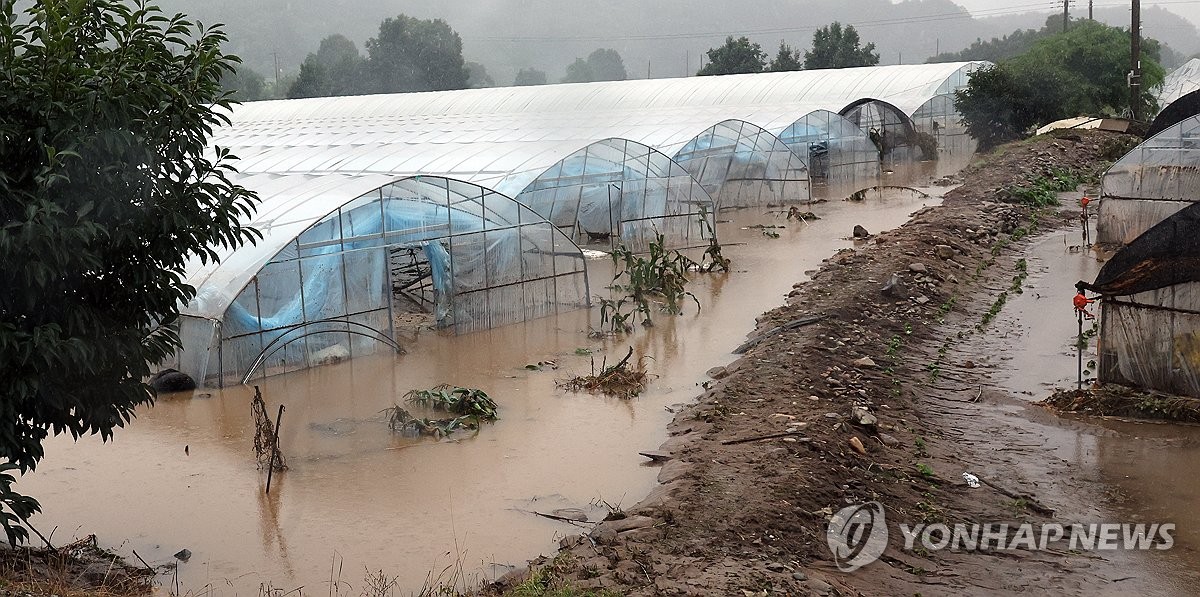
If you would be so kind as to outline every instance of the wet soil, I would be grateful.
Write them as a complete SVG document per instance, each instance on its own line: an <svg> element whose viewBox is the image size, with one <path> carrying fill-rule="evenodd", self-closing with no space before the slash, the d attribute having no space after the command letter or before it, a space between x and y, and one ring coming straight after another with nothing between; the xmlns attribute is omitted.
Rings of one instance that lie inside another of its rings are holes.
<svg viewBox="0 0 1200 597"><path fill-rule="evenodd" d="M1147 494L1172 494L1146 478L1131 486L1113 477L1136 465L1145 445L1028 403L1050 393L1041 383L1074 382L1069 293L1055 312L1067 325L1035 341L1004 315L1006 303L1040 300L1025 288L1030 266L1026 252L1036 234L1066 228L1079 220L1076 208L1038 209L999 202L1004 187L1052 169L1066 167L1095 178L1125 138L1096 131L1060 138L1041 138L1005 147L963 173L964 184L898 230L878 235L867 245L833 256L781 306L759 317L757 334L812 315L828 316L816 323L767 336L742 357L716 372L713 386L669 424L671 438L661 447L659 485L623 519L603 523L587 534L565 538L557 563L562 582L579 589L609 588L624 594L831 594L942 595L1023 593L1066 595L1189 594L1195 552L1184 535L1170 552L1076 551L907 552L895 532L881 560L849 574L837 571L824 537L829 514L848 504L879 500L890 520L902 522L1032 522L1165 521L1154 517L1181 513L1183 504L1158 498L1154 509L1136 505ZM1048 357L1069 363L1046 371L1009 366L1012 361ZM1079 272L1063 272L1047 286L1071 288ZM962 472L972 472L987 482L980 489L967 487ZM864 425L853 407L868 408L878 423ZM524 577L516 572L494 589L501 592ZM901 282L889 292L880 291L894 275ZM1023 305L1045 314L1051 308Z"/></svg>

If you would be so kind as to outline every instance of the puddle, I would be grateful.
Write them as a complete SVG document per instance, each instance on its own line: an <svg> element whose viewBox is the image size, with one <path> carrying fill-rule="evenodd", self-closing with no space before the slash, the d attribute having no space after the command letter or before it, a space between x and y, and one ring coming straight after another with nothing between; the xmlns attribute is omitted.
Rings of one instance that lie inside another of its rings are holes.
<svg viewBox="0 0 1200 597"><path fill-rule="evenodd" d="M1173 582L1169 590L1179 594L1194 594L1195 583L1200 579L1200 512L1194 508L1195 496L1200 494L1200 477L1194 476L1200 457L1200 426L1089 418L1086 425L1065 424L1055 429L1056 452L1084 474L1092 473L1109 488L1108 494L1094 498L1111 516L1113 521L1149 522L1172 522L1177 525L1173 550L1140 557L1138 564L1148 566L1153 575ZM1030 248L1028 260L1029 277L1023 294L1011 295L991 334L1015 337L1015 348L999 364L993 378L999 385L1032 400L1047 398L1054 387L1075 387L1077 376L1077 361L1073 343L1078 329L1071 303L1076 280L1093 280L1102 263L1091 252L1078 250L1080 235L1078 229L1045 237ZM1085 364L1095 358L1095 340L1083 359Z"/></svg>
<svg viewBox="0 0 1200 597"><path fill-rule="evenodd" d="M400 592L419 590L428 573L459 565L470 578L492 578L556 546L556 539L579 528L529 512L584 514L596 521L613 505L637 503L654 485L657 473L637 452L659 447L674 404L694 400L709 368L728 363L760 313L782 303L791 286L838 249L853 245L847 237L856 223L875 233L898 226L916 209L939 202L901 191L857 203L833 202L810 206L822 218L804 225L750 210L722 215L719 233L736 270L730 275L698 275L690 287L704 307L698 317L693 306L681 317L659 316L656 326L620 340L592 341L583 332L600 317L598 308L457 337L423 333L403 355L383 354L270 378L260 384L271 414L283 402L281 441L290 469L274 478L270 497L263 494L265 473L256 470L251 445L250 386L207 391L208 398L164 397L107 445L90 436L77 443L59 437L47 442L45 462L18 486L41 501L45 513L34 520L43 533L56 528L56 542L93 532L128 556L134 550L151 564L167 563L179 549L189 548L194 556L178 570L183 592L253 593L265 582L278 589L333 594L330 579L359 589L368 570L397 576ZM406 391L445 382L482 388L500 403L500 420L476 435L451 442L416 441L391 435L380 411L400 401ZM592 357L576 354L583 347L610 361L622 357L629 346L653 359L647 362L655 377L642 397L629 401L559 391L554 381L589 370ZM601 260L591 274L594 295L607 280ZM555 360L558 370L530 371L524 365ZM780 225L772 239L752 224Z"/></svg>

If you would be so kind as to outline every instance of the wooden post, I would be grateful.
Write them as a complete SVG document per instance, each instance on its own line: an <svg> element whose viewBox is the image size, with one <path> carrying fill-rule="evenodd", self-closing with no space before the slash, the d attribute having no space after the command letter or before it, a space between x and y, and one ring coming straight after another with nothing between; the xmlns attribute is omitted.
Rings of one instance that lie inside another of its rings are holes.
<svg viewBox="0 0 1200 597"><path fill-rule="evenodd" d="M269 494L273 473L273 469L275 461L275 456L278 451L278 447L279 433L281 417L284 411L284 405L280 403L277 415L274 431L268 469L268 475L265 493Z"/></svg>

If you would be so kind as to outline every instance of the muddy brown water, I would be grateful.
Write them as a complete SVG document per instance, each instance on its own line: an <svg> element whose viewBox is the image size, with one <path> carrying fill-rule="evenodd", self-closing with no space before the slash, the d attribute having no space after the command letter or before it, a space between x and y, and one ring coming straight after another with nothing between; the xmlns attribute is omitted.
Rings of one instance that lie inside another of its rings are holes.
<svg viewBox="0 0 1200 597"><path fill-rule="evenodd" d="M460 565L468 581L491 578L555 547L557 539L580 528L530 514L574 507L598 521L611 505L631 506L651 490L657 474L637 452L658 448L675 404L694 400L709 368L728 363L760 313L782 303L791 286L839 248L853 246L849 234L856 223L875 233L901 225L914 210L940 200L891 190L858 203L835 201L810 206L822 218L804 225L785 221L781 214L740 211L718 229L735 271L729 274L695 275L692 288L704 308L698 315L692 306L680 317L660 316L656 326L621 339L589 340L585 329L599 322L598 308L457 337L423 333L401 355L381 354L265 379L261 387L271 413L283 402L281 442L290 469L274 478L271 495L263 495L265 473L256 469L251 447L250 386L163 397L106 445L92 436L75 443L62 437L47 441L45 463L19 481L19 488L40 499L44 510L33 522L58 542L91 532L126 556L135 552L154 566L173 561L172 554L187 547L194 555L177 570L181 592L252 593L261 587L321 593L360 592L367 571L384 571L402 592L418 590L430 574L445 582ZM406 391L445 382L484 389L500 403L500 420L474 435L441 442L398 437L390 432L380 411L400 401ZM557 390L555 381L590 369L592 357L575 354L580 347L594 351L596 361L619 359L631 344L656 376L641 398L624 400ZM608 264L601 260L592 271L593 294L602 290ZM526 364L555 360L558 368L531 372ZM769 238L752 224L778 225L779 238Z"/></svg>
<svg viewBox="0 0 1200 597"><path fill-rule="evenodd" d="M1116 419L1079 418L1053 427L1049 448L1083 474L1097 478L1107 489L1104 495L1091 496L1111 520L1079 522L1172 522L1177 525L1173 550L1141 554L1137 565L1149 567L1151 575L1170 581L1163 594L1194 594L1200 573L1200 513L1195 506L1200 487L1200 426ZM1023 294L1011 295L993 331L1000 343L1018 348L994 359L997 371L993 378L1003 387L1030 400L1042 400L1056 388L1074 388L1077 381L1077 357L1073 346L1078 329L1071 302L1076 280L1094 280L1103 263L1096 253L1081 248L1081 231L1077 228L1042 237L1027 254L1029 277ZM1085 365L1096 358L1094 339L1083 359Z"/></svg>

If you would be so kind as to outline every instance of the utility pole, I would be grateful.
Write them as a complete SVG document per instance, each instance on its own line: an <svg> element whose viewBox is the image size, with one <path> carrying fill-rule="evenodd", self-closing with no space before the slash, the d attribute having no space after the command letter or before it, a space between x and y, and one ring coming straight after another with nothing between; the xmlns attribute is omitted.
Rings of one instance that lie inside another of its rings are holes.
<svg viewBox="0 0 1200 597"><path fill-rule="evenodd" d="M1132 0L1131 33L1131 71L1129 76L1130 94L1130 108L1133 120L1139 120L1139 111L1141 88L1140 45L1140 0Z"/></svg>
<svg viewBox="0 0 1200 597"><path fill-rule="evenodd" d="M1070 0L1063 0L1064 9L1063 14L1063 33L1067 32L1068 28L1069 20L1069 4Z"/></svg>
<svg viewBox="0 0 1200 597"><path fill-rule="evenodd" d="M646 78L649 79L651 78L651 59L648 59L647 64L647 74Z"/></svg>
<svg viewBox="0 0 1200 597"><path fill-rule="evenodd" d="M685 50L685 62L684 77L688 77L691 76L690 69L690 50Z"/></svg>
<svg viewBox="0 0 1200 597"><path fill-rule="evenodd" d="M1093 0L1089 0L1088 9L1089 7L1089 20L1094 20L1093 13Z"/></svg>
<svg viewBox="0 0 1200 597"><path fill-rule="evenodd" d="M279 71L278 56L276 52L272 53L274 60L274 65L275 77L274 75L276 89L278 87L279 79Z"/></svg>

